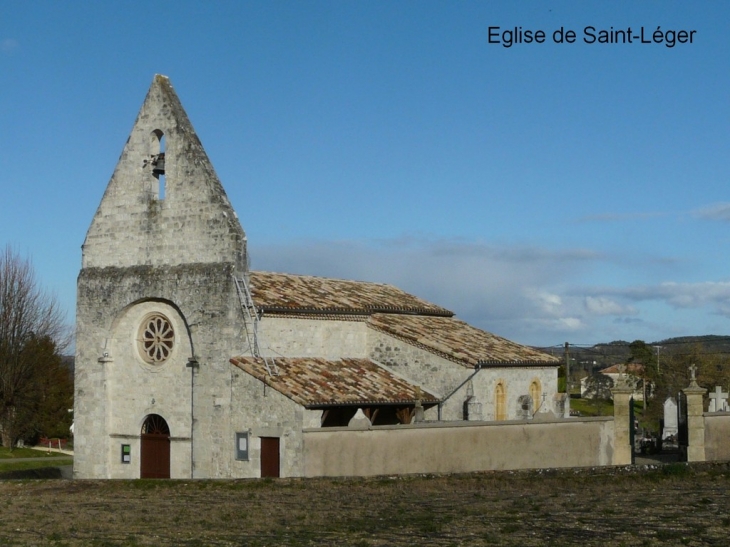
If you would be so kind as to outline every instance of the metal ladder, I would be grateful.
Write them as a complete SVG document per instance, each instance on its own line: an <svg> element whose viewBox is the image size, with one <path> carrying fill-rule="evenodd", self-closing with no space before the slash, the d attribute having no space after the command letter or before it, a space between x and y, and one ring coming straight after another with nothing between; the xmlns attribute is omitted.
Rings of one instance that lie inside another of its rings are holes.
<svg viewBox="0 0 730 547"><path fill-rule="evenodd" d="M246 327L246 334L249 347L253 357L263 359L263 361L269 376L278 376L278 368L272 358L261 355L260 348L260 337L258 332L258 328L260 321L259 313L255 306L248 283L245 277L239 278L233 275L239 300L247 322ZM251 325L253 326L253 334L250 330Z"/></svg>

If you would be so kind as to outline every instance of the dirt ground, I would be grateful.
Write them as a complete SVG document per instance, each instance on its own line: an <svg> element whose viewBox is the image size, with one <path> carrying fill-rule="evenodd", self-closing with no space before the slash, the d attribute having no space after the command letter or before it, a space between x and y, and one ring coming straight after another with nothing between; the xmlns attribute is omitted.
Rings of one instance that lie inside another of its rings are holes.
<svg viewBox="0 0 730 547"><path fill-rule="evenodd" d="M389 477L369 479L298 479L218 481L110 481L19 480L0 481L0 545L137 546L298 546L499 545L532 546L552 545L615 546L690 545L726 545L730 537L730 464L673 465L555 471L502 472L444 476Z"/></svg>

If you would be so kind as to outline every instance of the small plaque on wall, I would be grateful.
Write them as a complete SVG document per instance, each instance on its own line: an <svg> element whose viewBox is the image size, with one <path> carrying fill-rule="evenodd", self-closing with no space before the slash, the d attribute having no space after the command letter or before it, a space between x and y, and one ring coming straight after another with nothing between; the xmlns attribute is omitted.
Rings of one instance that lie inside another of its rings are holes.
<svg viewBox="0 0 730 547"><path fill-rule="evenodd" d="M131 445L127 444L122 444L121 447L121 463L126 464L132 463L131 462Z"/></svg>

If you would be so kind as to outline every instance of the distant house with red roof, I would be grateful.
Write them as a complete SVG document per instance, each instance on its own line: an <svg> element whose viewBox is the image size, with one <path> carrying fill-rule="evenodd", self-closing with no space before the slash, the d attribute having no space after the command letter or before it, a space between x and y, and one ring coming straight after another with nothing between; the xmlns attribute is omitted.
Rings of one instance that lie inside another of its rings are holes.
<svg viewBox="0 0 730 547"><path fill-rule="evenodd" d="M640 363L630 363L628 364L615 364L600 370L591 376L584 377L581 381L581 397L589 399L594 398L604 398L608 399L613 398L609 389L616 385L622 374L628 384L633 390L633 394L634 400L644 400L644 366ZM623 372L620 367L624 367Z"/></svg>

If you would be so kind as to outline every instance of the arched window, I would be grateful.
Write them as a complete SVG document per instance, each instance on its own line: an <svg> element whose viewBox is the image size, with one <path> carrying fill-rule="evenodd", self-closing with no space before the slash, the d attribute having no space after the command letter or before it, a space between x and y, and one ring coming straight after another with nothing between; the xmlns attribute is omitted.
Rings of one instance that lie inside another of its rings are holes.
<svg viewBox="0 0 730 547"><path fill-rule="evenodd" d="M169 427L166 421L162 416L155 414L150 414L145 420L143 424L141 433L149 435L170 435Z"/></svg>
<svg viewBox="0 0 730 547"><path fill-rule="evenodd" d="M506 391L504 383L501 381L495 386L495 420L499 421L507 419L506 404Z"/></svg>
<svg viewBox="0 0 730 547"><path fill-rule="evenodd" d="M150 141L149 154L153 156L160 154L165 152L165 137L163 132L158 129L154 129L150 134Z"/></svg>

